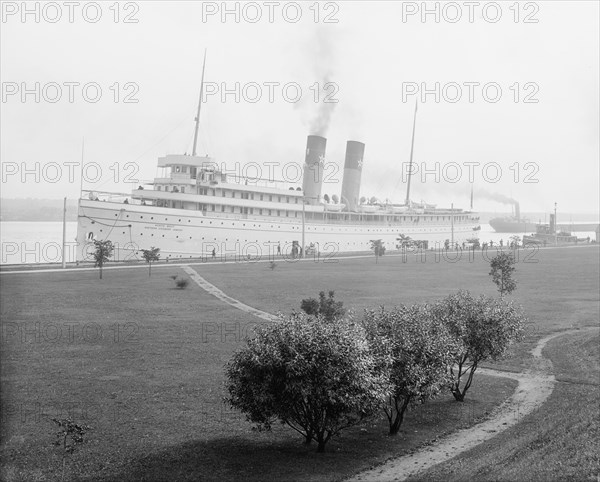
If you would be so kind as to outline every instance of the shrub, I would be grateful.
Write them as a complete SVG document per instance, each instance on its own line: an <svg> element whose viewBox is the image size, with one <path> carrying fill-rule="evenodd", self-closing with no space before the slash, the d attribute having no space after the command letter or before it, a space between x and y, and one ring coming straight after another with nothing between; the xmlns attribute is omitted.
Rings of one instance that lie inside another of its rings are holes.
<svg viewBox="0 0 600 482"><path fill-rule="evenodd" d="M319 294L319 300L312 298L302 300L301 305L302 310L309 315L316 316L322 316L327 321L331 321L335 319L343 317L347 311L343 307L343 302L337 302L334 298L334 291L328 291L328 298L325 297L325 292L321 291Z"/></svg>
<svg viewBox="0 0 600 482"><path fill-rule="evenodd" d="M456 349L449 369L452 380L451 385L451 391L457 401L463 401L467 391L470 387L476 370L480 362L490 359L498 360L505 354L510 344L522 338L523 329L526 319L520 307L501 299L495 299L482 295L478 298L474 298L468 291L460 291L435 304L433 311L436 318L446 325L456 342ZM461 390L461 383L462 376L468 374L467 379Z"/></svg>
<svg viewBox="0 0 600 482"><path fill-rule="evenodd" d="M314 439L318 444L317 451L323 452L328 441L346 427L351 426L376 413L386 390L385 380L375 372L375 358L370 354L363 328L347 319L337 319L325 324L321 317L312 317L302 313L296 313L286 318L281 317L273 323L259 327L252 338L247 340L247 346L236 353L226 367L227 388L228 394L226 402L245 413L248 420L256 424L259 429L269 430L276 419L301 434L307 443Z"/></svg>
<svg viewBox="0 0 600 482"><path fill-rule="evenodd" d="M184 289L188 286L189 282L190 281L186 278L179 278L175 276L174 278L172 277L173 278L177 289Z"/></svg>
<svg viewBox="0 0 600 482"><path fill-rule="evenodd" d="M401 306L390 311L381 308L377 310L366 310L363 322L370 347L377 360L377 370L387 378L389 390L383 407L389 423L389 435L397 435L406 411L411 404L423 403L435 397L449 382L447 367L451 363L454 350L454 342L446 327L432 316L430 305L414 305L412 306Z"/></svg>

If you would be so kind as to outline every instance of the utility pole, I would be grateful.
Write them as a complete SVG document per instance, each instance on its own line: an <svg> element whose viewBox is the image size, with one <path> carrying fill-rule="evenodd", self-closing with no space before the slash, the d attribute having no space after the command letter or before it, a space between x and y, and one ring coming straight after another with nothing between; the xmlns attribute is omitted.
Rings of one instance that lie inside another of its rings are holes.
<svg viewBox="0 0 600 482"><path fill-rule="evenodd" d="M66 221L67 203L67 199L65 196L64 200L63 213L63 228L62 249L62 269L66 268Z"/></svg>
<svg viewBox="0 0 600 482"><path fill-rule="evenodd" d="M305 243L305 197L303 194L302 199L302 239L301 252L300 257L303 259L305 255L304 249Z"/></svg>
<svg viewBox="0 0 600 482"><path fill-rule="evenodd" d="M558 232L557 213L557 204L555 201L554 212L554 221L555 241L556 246L558 243Z"/></svg>
<svg viewBox="0 0 600 482"><path fill-rule="evenodd" d="M451 205L451 246L454 247L454 219L453 206L453 202Z"/></svg>

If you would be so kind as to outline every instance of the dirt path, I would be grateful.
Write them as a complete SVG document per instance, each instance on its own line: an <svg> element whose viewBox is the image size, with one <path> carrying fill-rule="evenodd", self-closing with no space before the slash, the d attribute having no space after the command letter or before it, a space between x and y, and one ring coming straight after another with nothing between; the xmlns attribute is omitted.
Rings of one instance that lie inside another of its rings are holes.
<svg viewBox="0 0 600 482"><path fill-rule="evenodd" d="M583 331L574 329L552 334L541 339L531 351L533 358L532 368L520 373L513 373L481 368L475 373L490 376L511 378L517 381L518 385L513 395L493 411L488 419L470 428L459 430L424 448L411 454L390 460L382 465L356 475L346 481L351 482L371 482L400 481L454 457L493 437L508 428L517 424L521 419L540 407L552 393L556 381L552 371L552 362L542 356L543 349L547 342L556 337L577 333ZM188 266L183 266L184 271L204 290L233 307L245 312L266 320L275 319L274 315L258 310L230 297L200 276L195 270ZM596 327L583 330L596 330Z"/></svg>
<svg viewBox="0 0 600 482"><path fill-rule="evenodd" d="M194 269L186 265L181 268L189 275L191 279L207 292L224 302L235 308L265 320L270 321L276 319L276 316L266 312L259 310L230 297L221 290L201 277Z"/></svg>
<svg viewBox="0 0 600 482"><path fill-rule="evenodd" d="M518 423L521 419L541 406L548 398L552 392L556 381L552 371L552 362L542 357L542 350L549 340L561 336L581 332L581 330L569 330L543 337L531 352L534 358L533 368L522 373L501 372L489 369L478 369L476 373L491 376L511 378L518 381L518 385L512 397L496 408L489 419L470 428L461 430L447 436L435 443L412 454L388 461L382 465L361 473L347 480L354 481L401 481L437 464L448 460L465 451L470 449Z"/></svg>

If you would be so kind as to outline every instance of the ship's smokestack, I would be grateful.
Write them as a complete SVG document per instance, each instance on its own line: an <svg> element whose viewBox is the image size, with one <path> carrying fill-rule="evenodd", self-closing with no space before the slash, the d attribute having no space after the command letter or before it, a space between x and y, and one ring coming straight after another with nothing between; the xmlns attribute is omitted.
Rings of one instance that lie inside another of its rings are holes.
<svg viewBox="0 0 600 482"><path fill-rule="evenodd" d="M550 234L556 234L556 223L555 216L554 214L550 214Z"/></svg>
<svg viewBox="0 0 600 482"><path fill-rule="evenodd" d="M320 201L323 178L324 163L326 150L326 138L310 134L307 138L307 143L303 179L303 193L308 204L316 204Z"/></svg>
<svg viewBox="0 0 600 482"><path fill-rule="evenodd" d="M518 202L515 202L514 205L515 213L515 217L518 223L520 220L520 207Z"/></svg>
<svg viewBox="0 0 600 482"><path fill-rule="evenodd" d="M345 203L348 211L356 211L359 203L360 187L365 144L357 141L347 141L341 197L342 196L341 202Z"/></svg>

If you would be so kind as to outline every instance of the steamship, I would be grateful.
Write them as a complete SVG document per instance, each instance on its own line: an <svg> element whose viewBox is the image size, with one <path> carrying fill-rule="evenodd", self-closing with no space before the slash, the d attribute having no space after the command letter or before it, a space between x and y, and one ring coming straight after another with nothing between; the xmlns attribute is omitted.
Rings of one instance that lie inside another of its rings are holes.
<svg viewBox="0 0 600 482"><path fill-rule="evenodd" d="M365 144L355 141L347 141L340 202L327 202L322 194L326 138L310 135L307 140L302 186L284 188L258 184L221 170L214 159L192 155L169 155L159 158L158 165L165 174L125 195L87 191L79 201L77 243L85 249L78 250L80 260L89 259L89 246L95 240L111 240L115 246L115 260L139 259L143 248L160 247L162 258L181 259L210 257L244 259L251 257L264 257L279 253L283 256L314 252L326 257L327 253L369 251L373 240L381 240L388 250L397 247L399 237L412 239L428 249L451 241L460 245L476 235L480 220L476 213L454 208L442 209L430 205L411 203L401 205L361 204L360 190Z"/></svg>
<svg viewBox="0 0 600 482"><path fill-rule="evenodd" d="M370 251L373 241L379 240L387 250L397 248L399 238L405 246L407 240L423 248L446 247L451 243L460 246L476 236L480 220L476 213L453 208L442 209L432 205L410 202L408 186L405 203L387 204L372 200L367 204L360 195L365 143L351 140L347 142L340 200L322 193L327 139L321 136L308 135L305 151L301 186L282 187L269 180L259 182L232 174L212 158L196 155L196 149L201 105L199 101L192 155L168 155L158 159L158 167L162 169L161 176L127 194L83 191L78 205L77 261L89 261L94 240L111 240L115 247L113 260L132 260L141 258L141 249L160 248L161 259L215 258L220 259L256 259L280 255L298 257L313 255L326 258L336 253Z"/></svg>
<svg viewBox="0 0 600 482"><path fill-rule="evenodd" d="M520 207L518 202L514 202L514 215L500 218L494 218L489 221L490 226L498 233L524 233L533 231L535 228L535 224L526 219L521 217L520 212Z"/></svg>

